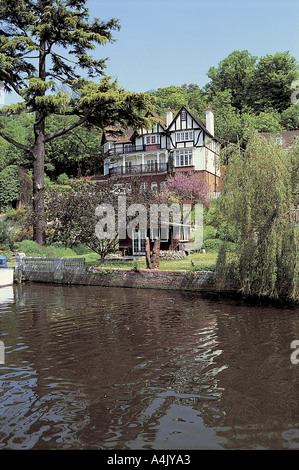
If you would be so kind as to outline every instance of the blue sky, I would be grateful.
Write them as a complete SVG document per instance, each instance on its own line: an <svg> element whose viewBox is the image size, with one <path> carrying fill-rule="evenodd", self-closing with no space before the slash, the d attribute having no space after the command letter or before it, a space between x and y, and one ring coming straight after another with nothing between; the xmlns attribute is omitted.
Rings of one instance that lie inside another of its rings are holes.
<svg viewBox="0 0 299 470"><path fill-rule="evenodd" d="M118 84L130 92L141 92L173 85L177 86L193 83L203 87L209 80L206 74L211 66L215 66L235 50L247 50L253 55L259 57L278 52L289 51L299 62L299 1L263 0L259 1L241 0L227 1L173 0L169 1L157 0L146 1L88 0L87 5L90 11L90 16L106 21L112 18L119 18L122 30L114 32L115 43L96 48L94 56L98 58L108 57L106 74L118 79ZM11 95L5 98L6 104L16 99Z"/></svg>
<svg viewBox="0 0 299 470"><path fill-rule="evenodd" d="M209 80L206 74L211 66L216 66L222 60L235 50L247 50L253 55L260 57L278 52L289 51L299 62L299 1L283 1L269 0L253 1L247 0L227 1L173 0L169 1L157 0L122 1L112 0L106 1L91 0L87 2L91 16L107 20L113 17L119 18L122 29L113 35L118 42L102 47L99 51L102 57L109 57L106 73L118 79L119 84L129 91L136 92L174 85L195 83L202 88Z"/></svg>

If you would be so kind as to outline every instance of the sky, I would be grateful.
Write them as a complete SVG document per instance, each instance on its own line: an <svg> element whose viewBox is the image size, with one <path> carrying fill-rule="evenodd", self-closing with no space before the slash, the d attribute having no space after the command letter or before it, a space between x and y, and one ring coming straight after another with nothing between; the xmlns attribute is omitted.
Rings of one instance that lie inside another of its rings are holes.
<svg viewBox="0 0 299 470"><path fill-rule="evenodd" d="M118 18L121 25L120 31L114 31L113 36L116 42L95 48L94 58L108 58L106 74L117 80L120 86L131 92L144 92L173 85L177 86L194 83L201 87L207 84L209 80L207 74L210 67L216 66L232 52L236 50L247 50L250 54L259 58L269 54L288 51L299 61L299 1L260 0L207 1L195 0L172 1L156 0L121 1L115 0L86 0L91 16L106 21L112 18ZM15 99L12 95L4 97L6 105Z"/></svg>
<svg viewBox="0 0 299 470"><path fill-rule="evenodd" d="M209 80L207 73L210 67L216 66L232 52L236 50L247 50L251 54L260 58L265 55L288 51L299 61L299 1L263 0L259 1L247 0L224 1L176 0L167 1L159 0L120 1L114 0L105 1L89 0L87 4L90 10L90 15L105 20L116 17L120 20L121 30L113 35L118 41L101 48L102 57L109 57L106 73L118 79L119 85L132 92L141 92L173 85L177 86L194 83L202 88Z"/></svg>

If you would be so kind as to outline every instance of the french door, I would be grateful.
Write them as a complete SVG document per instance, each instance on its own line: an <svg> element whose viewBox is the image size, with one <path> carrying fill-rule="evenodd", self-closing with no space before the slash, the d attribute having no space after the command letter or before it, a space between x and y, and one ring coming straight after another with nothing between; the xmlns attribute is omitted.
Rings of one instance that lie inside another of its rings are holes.
<svg viewBox="0 0 299 470"><path fill-rule="evenodd" d="M145 246L146 234L146 230L144 229L136 229L133 233L133 255L144 255L145 253Z"/></svg>

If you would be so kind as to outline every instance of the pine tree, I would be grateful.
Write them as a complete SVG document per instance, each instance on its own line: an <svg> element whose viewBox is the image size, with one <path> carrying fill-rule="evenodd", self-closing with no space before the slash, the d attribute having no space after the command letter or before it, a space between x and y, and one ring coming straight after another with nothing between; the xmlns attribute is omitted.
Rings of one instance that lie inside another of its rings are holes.
<svg viewBox="0 0 299 470"><path fill-rule="evenodd" d="M121 29L117 18L104 22L98 19L90 20L85 0L1 0L0 7L0 79L3 83L7 92L15 92L21 99L19 103L1 108L1 115L19 114L25 112L34 114L34 145L26 145L10 137L1 131L0 136L17 147L30 152L33 159L33 188L34 240L41 244L45 244L44 173L45 147L46 143L82 125L93 124L103 128L116 122L140 127L148 124L142 117L150 106L149 94L132 94L120 88L117 83L104 75L105 63L106 59L94 59L90 54L97 46L113 42L113 31ZM75 122L54 132L46 133L46 119L52 115L72 115L77 118Z"/></svg>

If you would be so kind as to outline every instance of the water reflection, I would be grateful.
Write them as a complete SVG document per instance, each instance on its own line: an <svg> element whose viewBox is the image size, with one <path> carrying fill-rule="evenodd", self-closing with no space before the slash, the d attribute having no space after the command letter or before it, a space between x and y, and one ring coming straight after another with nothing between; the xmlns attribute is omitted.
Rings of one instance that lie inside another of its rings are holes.
<svg viewBox="0 0 299 470"><path fill-rule="evenodd" d="M197 294L142 290L34 285L14 286L14 301L5 308L0 316L0 338L6 345L5 365L0 366L0 448L5 449L178 449L299 448L297 387L298 368L290 363L290 344L298 332L298 311L247 307L204 300Z"/></svg>

